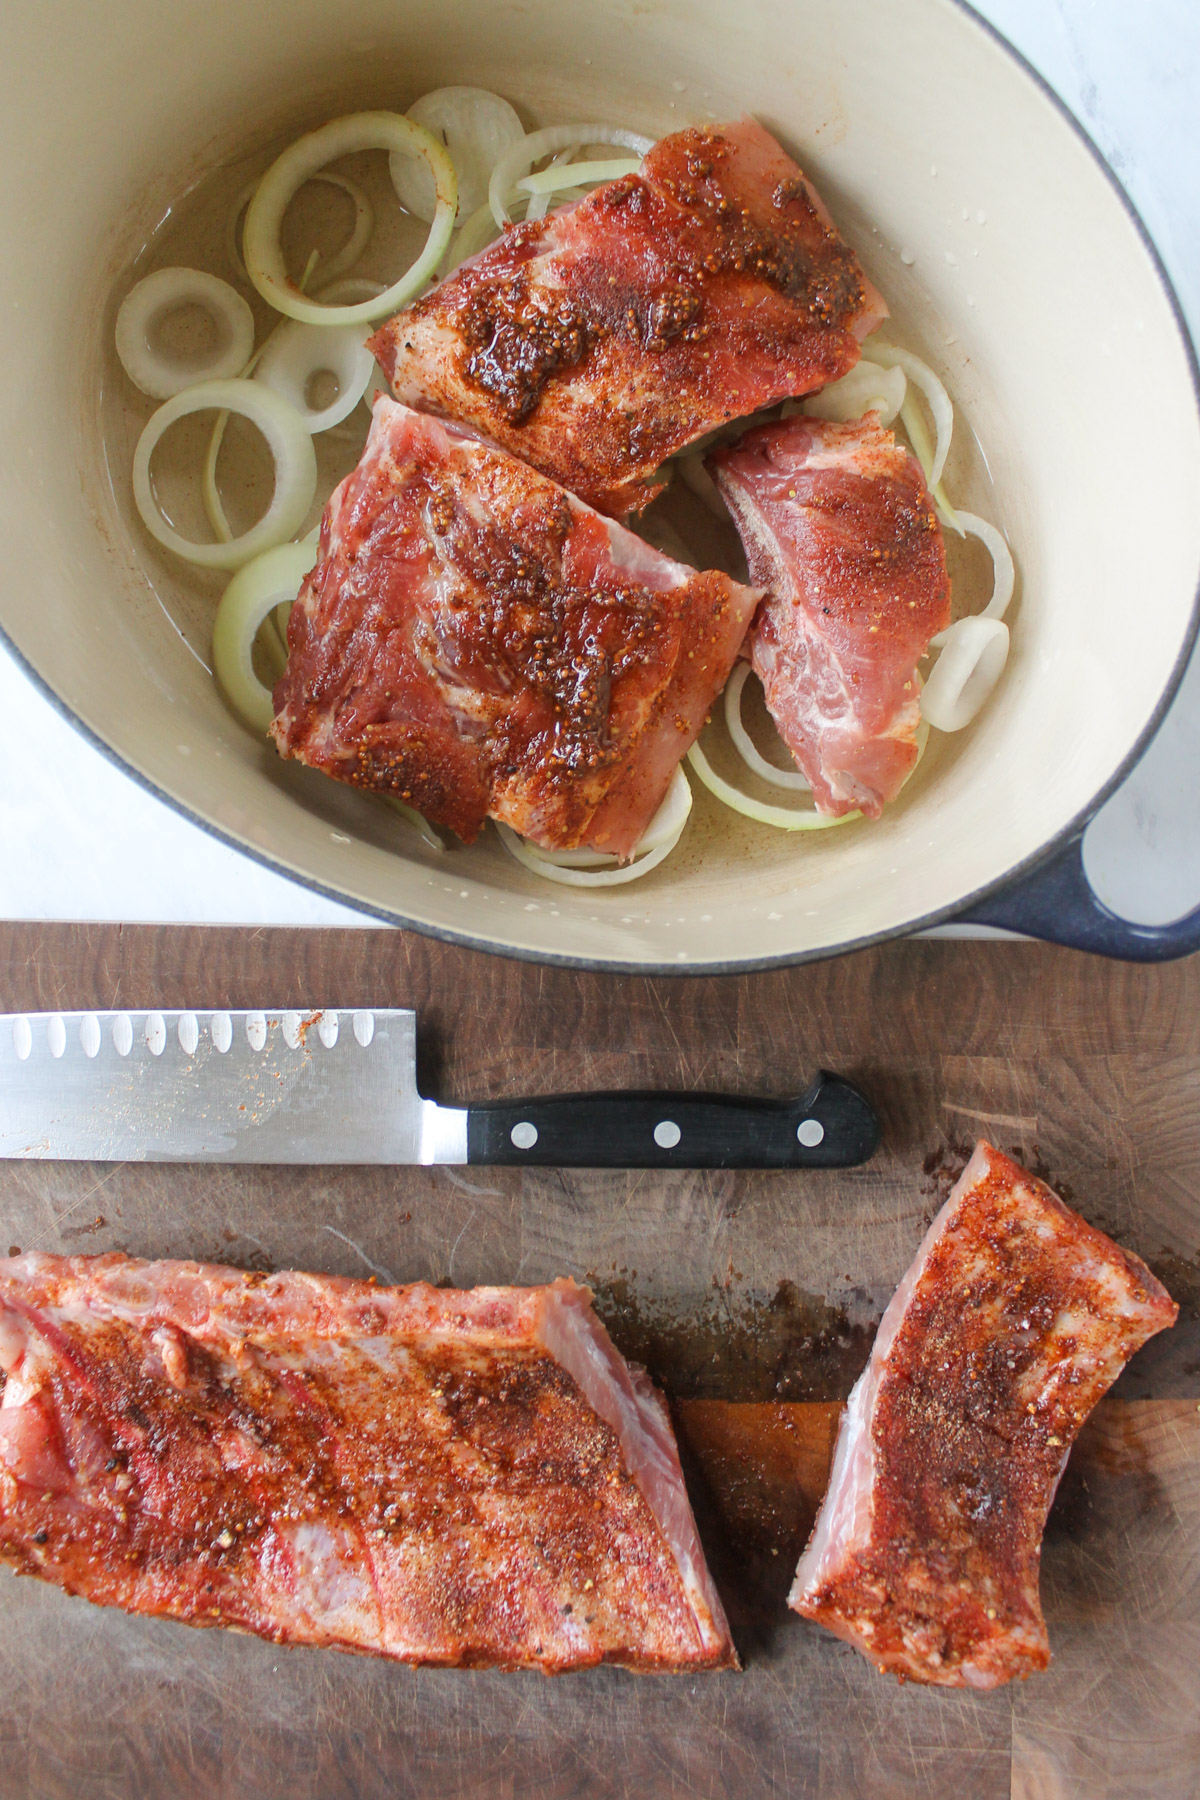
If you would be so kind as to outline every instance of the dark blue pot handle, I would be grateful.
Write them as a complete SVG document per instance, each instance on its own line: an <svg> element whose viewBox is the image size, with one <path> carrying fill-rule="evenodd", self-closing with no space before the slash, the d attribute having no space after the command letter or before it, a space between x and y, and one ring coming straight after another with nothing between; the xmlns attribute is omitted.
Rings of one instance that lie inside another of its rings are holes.
<svg viewBox="0 0 1200 1800"><path fill-rule="evenodd" d="M1156 962L1180 958L1200 949L1200 908L1169 924L1158 926L1127 922L1102 904L1089 885L1082 861L1082 832L1053 857L1024 879L985 899L958 916L957 922L993 925L1063 945L1129 961Z"/></svg>

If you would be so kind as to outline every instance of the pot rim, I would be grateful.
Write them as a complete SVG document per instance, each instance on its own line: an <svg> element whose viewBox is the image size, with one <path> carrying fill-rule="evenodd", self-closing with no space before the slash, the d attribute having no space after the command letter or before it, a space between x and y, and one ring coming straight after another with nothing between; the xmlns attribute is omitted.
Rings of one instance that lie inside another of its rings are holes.
<svg viewBox="0 0 1200 1800"><path fill-rule="evenodd" d="M558 951L542 951L491 941L473 933L412 919L402 913L359 898L299 870L247 842L196 811L123 756L71 708L26 657L0 621L0 642L54 710L118 770L208 835L278 875L374 921L479 952L530 963L615 974L676 977L748 974L831 959L952 922L960 915L1033 874L1078 836L1104 803L1131 774L1160 727L1176 695L1200 634L1200 571L1181 647L1155 708L1116 769L1081 810L1044 843L1004 873L963 896L904 922L837 943L765 956L683 963L576 956ZM947 0L1023 71L1069 126L1115 194L1148 257L1180 336L1191 379L1193 404L1200 424L1200 359L1180 301L1162 256L1137 208L1114 169L1080 120L1036 66L968 0ZM295 929L357 929L350 927L300 926Z"/></svg>

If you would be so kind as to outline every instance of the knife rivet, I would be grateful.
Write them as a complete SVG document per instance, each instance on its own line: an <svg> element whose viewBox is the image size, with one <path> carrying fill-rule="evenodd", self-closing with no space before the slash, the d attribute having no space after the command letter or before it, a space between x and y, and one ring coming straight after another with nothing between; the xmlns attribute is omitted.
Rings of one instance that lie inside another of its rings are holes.
<svg viewBox="0 0 1200 1800"><path fill-rule="evenodd" d="M530 1121L521 1121L513 1126L510 1133L510 1139L515 1148L522 1150L530 1150L536 1145L539 1135L537 1127Z"/></svg>
<svg viewBox="0 0 1200 1800"><path fill-rule="evenodd" d="M814 1118L809 1118L800 1122L797 1128L796 1136L800 1144L805 1147L814 1148L821 1144L825 1135L825 1130L820 1121Z"/></svg>
<svg viewBox="0 0 1200 1800"><path fill-rule="evenodd" d="M682 1133L677 1123L671 1120L663 1120L656 1125L653 1132L654 1141L658 1147L667 1150L675 1149L681 1141Z"/></svg>

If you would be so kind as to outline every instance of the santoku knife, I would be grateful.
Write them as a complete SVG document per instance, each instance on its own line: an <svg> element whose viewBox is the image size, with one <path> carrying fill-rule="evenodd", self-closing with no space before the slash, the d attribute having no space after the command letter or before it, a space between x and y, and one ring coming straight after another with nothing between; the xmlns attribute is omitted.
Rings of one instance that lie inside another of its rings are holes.
<svg viewBox="0 0 1200 1800"><path fill-rule="evenodd" d="M334 1164L480 1164L686 1168L774 1168L851 1166L869 1159L880 1133L873 1109L853 1084L823 1072L800 1098L782 1101L677 1093L584 1093L449 1109L419 1096L416 1075L416 1014L407 1010L78 1012L0 1016L0 1153L2 1157L132 1161Z"/></svg>

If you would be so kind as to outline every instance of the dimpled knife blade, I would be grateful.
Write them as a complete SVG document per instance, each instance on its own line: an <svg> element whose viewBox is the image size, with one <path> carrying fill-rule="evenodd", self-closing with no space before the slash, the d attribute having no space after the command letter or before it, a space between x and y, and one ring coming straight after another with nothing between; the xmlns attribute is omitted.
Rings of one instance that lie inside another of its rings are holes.
<svg viewBox="0 0 1200 1800"><path fill-rule="evenodd" d="M466 1113L421 1101L416 1083L416 1019L413 1011L184 1011L0 1015L0 1155L7 1158L274 1163L399 1163L466 1162Z"/></svg>
<svg viewBox="0 0 1200 1800"><path fill-rule="evenodd" d="M787 1099L645 1091L506 1099L454 1110L420 1097L416 1077L416 1017L408 1009L281 1011L80 1012L0 1016L0 1158L311 1164L486 1164L652 1168L790 1168L850 1166L868 1160L879 1143L879 1124L870 1103L851 1082L823 1072L797 1096Z"/></svg>

